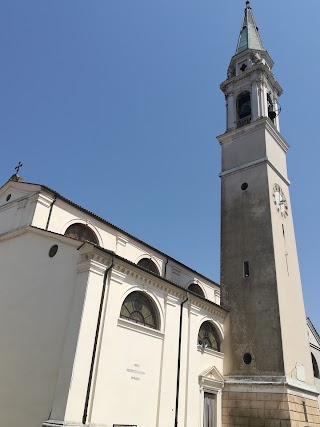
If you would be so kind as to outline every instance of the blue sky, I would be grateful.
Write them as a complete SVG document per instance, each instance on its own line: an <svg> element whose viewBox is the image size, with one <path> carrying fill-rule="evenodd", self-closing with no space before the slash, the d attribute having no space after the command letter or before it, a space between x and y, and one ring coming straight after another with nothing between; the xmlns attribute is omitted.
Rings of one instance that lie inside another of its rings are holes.
<svg viewBox="0 0 320 427"><path fill-rule="evenodd" d="M215 137L225 131L225 100L218 86L225 78L229 60L234 53L243 15L244 0L68 0L11 0L2 3L0 17L1 67L0 92L0 136L5 155L0 158L0 181L6 183L19 159L24 163L21 173L26 181L45 184L104 218L215 280L219 281L220 199L220 147ZM319 164L320 151L318 134L320 87L317 81L319 66L319 40L317 34L320 0L262 1L252 0L251 4L265 46L275 61L274 74L283 87L281 122L282 133L291 146L288 156L288 164L294 218L307 313L320 331L319 243L320 239Z"/></svg>

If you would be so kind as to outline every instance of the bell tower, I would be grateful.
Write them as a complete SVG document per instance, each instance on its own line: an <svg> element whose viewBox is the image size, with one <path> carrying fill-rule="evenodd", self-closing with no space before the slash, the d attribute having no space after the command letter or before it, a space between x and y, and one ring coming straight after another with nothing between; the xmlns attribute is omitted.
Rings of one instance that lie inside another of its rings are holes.
<svg viewBox="0 0 320 427"><path fill-rule="evenodd" d="M235 54L232 58L227 73L227 78L221 85L227 104L227 132L218 137L222 150L221 195L221 281L222 303L230 312L226 328L224 372L226 382L223 403L223 423L227 426L243 425L252 426L306 426L308 422L320 423L320 418L308 339L306 320L299 268L289 191L290 182L287 175L286 156L289 146L280 131L278 98L282 95L282 88L276 80L272 71L274 63L263 44L248 0Z"/></svg>

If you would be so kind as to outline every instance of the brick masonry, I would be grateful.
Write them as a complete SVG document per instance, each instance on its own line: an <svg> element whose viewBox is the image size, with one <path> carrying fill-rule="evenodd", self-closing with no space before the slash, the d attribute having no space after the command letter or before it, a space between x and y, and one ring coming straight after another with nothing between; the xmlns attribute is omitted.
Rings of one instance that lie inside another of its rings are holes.
<svg viewBox="0 0 320 427"><path fill-rule="evenodd" d="M250 427L254 426L259 427L320 427L320 411L317 401L288 394L264 393L258 393L254 392L250 393L240 392L224 392L222 398L222 427Z"/></svg>

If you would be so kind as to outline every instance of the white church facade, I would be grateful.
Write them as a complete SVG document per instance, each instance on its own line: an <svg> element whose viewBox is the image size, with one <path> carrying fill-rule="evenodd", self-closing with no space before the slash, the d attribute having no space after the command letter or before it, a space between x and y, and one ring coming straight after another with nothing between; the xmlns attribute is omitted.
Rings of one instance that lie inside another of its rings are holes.
<svg viewBox="0 0 320 427"><path fill-rule="evenodd" d="M238 426L293 427L320 426L320 338L311 321L305 315L289 193L286 160L288 145L280 133L278 98L283 91L271 72L273 61L263 46L248 0L236 53L229 66L227 80L220 85L227 99L227 131L218 138L222 148L221 245L221 286L204 276L79 206L46 186L26 182L16 174L0 189L0 324L1 354L0 375L0 427L178 427L227 427Z"/></svg>

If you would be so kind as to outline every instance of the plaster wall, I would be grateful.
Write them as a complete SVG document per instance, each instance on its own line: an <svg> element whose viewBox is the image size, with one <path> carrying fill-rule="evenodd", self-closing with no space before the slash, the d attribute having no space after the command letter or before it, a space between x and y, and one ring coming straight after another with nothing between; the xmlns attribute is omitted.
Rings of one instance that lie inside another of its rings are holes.
<svg viewBox="0 0 320 427"><path fill-rule="evenodd" d="M282 348L277 288L270 207L267 164L263 163L222 177L221 248L221 281L222 303L230 312L226 334L226 344L228 351L225 356L226 361L224 369L224 375L270 375L283 374ZM250 353L252 357L252 363L247 365L242 362L244 353ZM249 264L249 277L244 277L244 264L247 260ZM249 187L244 191L240 187L245 181Z"/></svg>
<svg viewBox="0 0 320 427"><path fill-rule="evenodd" d="M168 259L165 255L135 239L123 233L109 225L91 216L59 199L53 204L48 230L60 234L64 234L67 228L72 224L79 223L86 225L94 232L98 239L100 246L116 253L120 256L136 264L141 258L150 258L156 265L162 277L166 272L166 278L184 287L188 287L192 283L197 283L203 290L206 298L216 303L220 303L219 290L219 286L206 279L180 264ZM33 220L31 225L41 228L45 228L47 223L51 203L43 204L44 196L37 204Z"/></svg>
<svg viewBox="0 0 320 427"><path fill-rule="evenodd" d="M128 273L122 277L114 273L111 279L107 299L103 331L93 394L90 419L93 425L100 425L111 427L114 423L125 424L136 424L142 427L173 425L175 416L177 370L179 332L180 304L185 297L183 293L172 293L167 289L146 283L137 278L133 279ZM204 308L197 308L196 314L190 315L190 305L186 304L183 313L179 413L179 424L191 427L201 422L202 416L200 401L201 395L199 376L204 370L215 366L222 371L223 354L215 352L202 354L197 346L198 332L202 321L210 319L215 321L221 331L223 320ZM160 318L160 331L153 330L120 318L121 303L129 293L136 290L144 291L155 302Z"/></svg>
<svg viewBox="0 0 320 427"><path fill-rule="evenodd" d="M0 425L8 427L22 426L27 427L40 426L50 414L63 346L64 336L68 321L68 315L73 295L75 280L75 266L78 253L75 247L52 238L47 238L31 233L27 233L22 235L0 242L0 269L1 273L0 324L1 356L0 375L1 379L0 392ZM48 251L54 243L59 246L56 256L49 258Z"/></svg>
<svg viewBox="0 0 320 427"><path fill-rule="evenodd" d="M277 143L275 143L274 137L270 134L268 130L266 129L265 133L266 147L266 152L268 159L271 163L278 171L283 177L287 179L287 173L286 154L282 147Z"/></svg>
<svg viewBox="0 0 320 427"><path fill-rule="evenodd" d="M244 130L246 127L236 130L231 140L222 144L222 172L245 165L246 164L266 157L266 149L264 136L265 134L265 130L263 126L258 126L258 121L256 125L252 124L249 132L248 130Z"/></svg>
<svg viewBox="0 0 320 427"><path fill-rule="evenodd" d="M309 349L309 344L306 320L298 260L290 199L289 191L288 187L270 167L268 167L268 178L270 190L276 182L279 184L285 194L285 198L288 204L289 216L284 220L277 210L274 201L271 189L270 192L270 200L272 224L274 251L276 263L276 275L280 313L281 329L284 360L285 374L294 379L300 379L296 368L296 364L303 364L305 372L305 379L307 383L313 384L313 374Z"/></svg>
<svg viewBox="0 0 320 427"><path fill-rule="evenodd" d="M14 196L18 196L14 192L10 192L13 196L9 202L4 201L6 200L4 196L0 202L0 235L4 233L8 232L14 229L17 229L30 224L32 221L33 216L35 207L35 199L27 195L20 198Z"/></svg>

